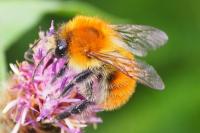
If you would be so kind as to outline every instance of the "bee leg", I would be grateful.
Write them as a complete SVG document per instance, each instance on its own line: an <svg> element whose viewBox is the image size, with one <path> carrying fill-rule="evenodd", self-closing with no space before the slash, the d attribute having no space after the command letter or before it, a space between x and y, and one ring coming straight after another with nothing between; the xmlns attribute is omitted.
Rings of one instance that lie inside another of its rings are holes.
<svg viewBox="0 0 200 133"><path fill-rule="evenodd" d="M86 84L86 88L85 88L87 92L87 93L84 100L79 104L74 106L69 110L67 110L61 113L57 116L56 117L57 120L61 120L66 118L73 114L78 114L85 110L87 107L93 103L95 102L92 102L92 90L93 82L87 82Z"/></svg>
<svg viewBox="0 0 200 133"><path fill-rule="evenodd" d="M70 92L71 89L77 84L79 84L88 79L93 73L91 70L88 69L84 71L75 76L73 80L72 78L72 81L65 87L64 88L62 92L61 93L60 97L66 96L65 95L69 92Z"/></svg>
<svg viewBox="0 0 200 133"><path fill-rule="evenodd" d="M54 76L51 82L52 85L59 77L63 76L67 68L67 64L64 64L64 67L60 69L58 73Z"/></svg>
<svg viewBox="0 0 200 133"><path fill-rule="evenodd" d="M87 100L83 100L80 104L76 105L69 110L67 110L63 112L56 116L56 120L62 120L74 114L78 114L85 110L87 107L87 106L91 104L91 102Z"/></svg>

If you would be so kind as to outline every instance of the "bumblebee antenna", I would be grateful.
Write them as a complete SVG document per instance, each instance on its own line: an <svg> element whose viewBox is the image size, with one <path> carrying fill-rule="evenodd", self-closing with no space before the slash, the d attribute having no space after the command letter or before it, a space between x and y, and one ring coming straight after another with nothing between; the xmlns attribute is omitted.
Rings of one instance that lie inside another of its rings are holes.
<svg viewBox="0 0 200 133"><path fill-rule="evenodd" d="M33 53L33 48L37 46L39 41L41 40L39 38L38 41L37 39L31 47L29 47L29 49L25 52L24 57L24 59L30 63L30 64L34 64L33 55L34 51Z"/></svg>
<svg viewBox="0 0 200 133"><path fill-rule="evenodd" d="M32 81L33 81L38 68L39 68L39 67L43 62L44 60L49 54L50 53L53 51L53 47L52 49L49 49L46 54L40 61L37 65L33 73L32 77Z"/></svg>

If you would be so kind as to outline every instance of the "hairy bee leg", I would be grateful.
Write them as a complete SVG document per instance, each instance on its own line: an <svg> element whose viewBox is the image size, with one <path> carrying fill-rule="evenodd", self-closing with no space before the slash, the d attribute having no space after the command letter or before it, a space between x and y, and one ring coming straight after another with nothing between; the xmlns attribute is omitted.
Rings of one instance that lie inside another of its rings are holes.
<svg viewBox="0 0 200 133"><path fill-rule="evenodd" d="M91 102L87 100L83 100L80 104L74 106L74 108L73 106L71 110L67 110L61 113L57 116L56 117L57 120L62 120L72 115L73 114L78 114L82 112L83 110L87 108L87 106L91 104Z"/></svg>
<svg viewBox="0 0 200 133"><path fill-rule="evenodd" d="M51 82L52 85L59 77L63 76L68 66L66 65L68 64L64 64L64 67L60 69L58 73L54 76Z"/></svg>
<svg viewBox="0 0 200 133"><path fill-rule="evenodd" d="M84 71L75 76L73 80L72 78L72 81L65 87L61 93L60 97L61 97L65 96L69 91L70 93L71 88L72 88L77 84L79 84L86 80L91 76L93 72L90 70L88 69Z"/></svg>
<svg viewBox="0 0 200 133"><path fill-rule="evenodd" d="M81 104L76 105L69 110L67 110L59 114L56 118L57 120L61 120L66 118L73 114L78 114L85 110L87 107L87 106L92 104L93 103L92 100L92 90L93 82L88 82L86 83L86 87L87 93L85 98L87 98L80 103Z"/></svg>

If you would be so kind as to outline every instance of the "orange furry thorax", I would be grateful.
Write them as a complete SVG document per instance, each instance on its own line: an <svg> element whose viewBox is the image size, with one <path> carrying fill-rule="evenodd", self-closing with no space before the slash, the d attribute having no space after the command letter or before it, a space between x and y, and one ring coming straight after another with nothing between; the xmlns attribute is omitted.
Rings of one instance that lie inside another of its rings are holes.
<svg viewBox="0 0 200 133"><path fill-rule="evenodd" d="M113 45L112 38L117 37L117 33L105 22L95 17L77 16L72 20L65 24L61 27L60 36L60 37L64 39L69 40L69 47L67 52L70 57L70 59L69 64L79 69L84 69L88 68L92 66L100 66L101 63L95 59L92 59L87 56L87 53L91 51L96 52L109 52L115 50L116 45Z"/></svg>

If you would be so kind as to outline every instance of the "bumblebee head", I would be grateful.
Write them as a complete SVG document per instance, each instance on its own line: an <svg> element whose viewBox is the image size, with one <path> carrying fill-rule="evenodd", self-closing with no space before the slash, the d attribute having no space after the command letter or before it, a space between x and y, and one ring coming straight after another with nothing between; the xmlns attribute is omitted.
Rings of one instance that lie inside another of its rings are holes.
<svg viewBox="0 0 200 133"><path fill-rule="evenodd" d="M66 40L62 39L57 39L56 41L55 56L58 58L60 58L66 55L67 53L68 46L69 44Z"/></svg>

